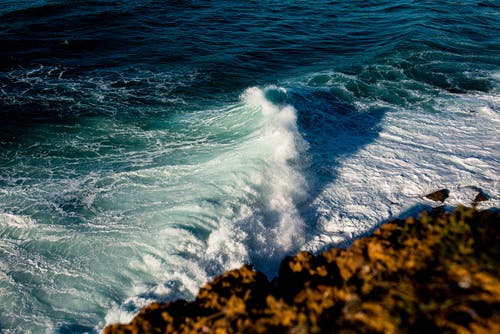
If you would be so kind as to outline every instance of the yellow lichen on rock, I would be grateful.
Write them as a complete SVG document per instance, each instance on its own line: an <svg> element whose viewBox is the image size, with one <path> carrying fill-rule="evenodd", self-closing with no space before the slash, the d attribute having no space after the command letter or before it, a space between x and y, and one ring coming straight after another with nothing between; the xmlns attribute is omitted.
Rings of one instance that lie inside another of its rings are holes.
<svg viewBox="0 0 500 334"><path fill-rule="evenodd" d="M305 251L284 259L280 267L279 276L271 282L261 273L248 266L225 273L203 287L194 302L177 301L164 304L154 303L144 309L127 325L112 325L105 328L104 333L325 333L405 333L428 332L479 333L500 333L500 215L494 210L480 212L474 209L461 207L452 213L442 212L422 215L420 219L412 218L386 223L371 236L355 241L348 250L332 249L315 256Z"/></svg>

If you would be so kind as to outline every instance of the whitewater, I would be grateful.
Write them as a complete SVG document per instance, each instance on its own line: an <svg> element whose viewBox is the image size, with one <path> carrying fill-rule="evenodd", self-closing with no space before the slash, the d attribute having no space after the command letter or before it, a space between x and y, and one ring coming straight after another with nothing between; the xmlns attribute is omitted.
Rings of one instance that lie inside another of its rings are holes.
<svg viewBox="0 0 500 334"><path fill-rule="evenodd" d="M153 1L101 2L70 6L63 2L35 1L21 5L7 0L0 4L0 35L4 41L0 55L0 302L0 331L6 333L97 333L107 324L129 321L148 302L195 298L198 289L215 276L249 262L272 278L282 258L301 250L316 252L333 247L345 247L389 219L417 214L421 209L442 205L425 198L426 193L445 188L451 192L444 206L471 205L479 192L489 198L479 208L500 206L500 43L498 6L492 1L464 1L459 10L452 2L416 4L411 1L357 3L285 1L199 3L195 1L161 4Z"/></svg>

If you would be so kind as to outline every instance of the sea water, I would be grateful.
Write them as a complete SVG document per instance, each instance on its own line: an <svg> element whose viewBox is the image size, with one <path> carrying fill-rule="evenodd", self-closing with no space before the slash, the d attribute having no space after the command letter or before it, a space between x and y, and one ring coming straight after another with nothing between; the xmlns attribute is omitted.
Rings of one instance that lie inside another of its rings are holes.
<svg viewBox="0 0 500 334"><path fill-rule="evenodd" d="M192 299L206 280L248 262L272 277L282 257L302 249L317 252L332 247L344 247L388 219L414 214L424 207L440 205L422 197L443 187L451 191L445 205L470 204L480 191L490 198L479 207L498 207L500 171L500 4L496 1L193 1L0 1L0 331L7 333L98 333L106 324L129 321L140 308L155 300Z"/></svg>

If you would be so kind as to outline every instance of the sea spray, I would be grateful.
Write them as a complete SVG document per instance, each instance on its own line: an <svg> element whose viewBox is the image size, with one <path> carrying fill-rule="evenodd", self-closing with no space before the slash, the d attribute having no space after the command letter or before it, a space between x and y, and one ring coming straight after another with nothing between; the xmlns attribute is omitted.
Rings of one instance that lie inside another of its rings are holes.
<svg viewBox="0 0 500 334"><path fill-rule="evenodd" d="M275 274L282 257L298 250L303 243L306 227L297 206L307 199L307 182L301 171L305 160L302 156L307 153L307 144L298 132L296 111L292 106L282 103L286 89L274 86L262 88L254 87L245 90L238 105L219 110L213 118L205 115L204 126L213 134L224 132L229 126L234 131L246 134L228 151L224 150L212 159L198 165L195 173L207 178L198 183L202 187L210 186L214 191L207 193L202 189L192 189L197 204L185 208L177 207L172 210L184 210L193 220L192 224L205 215L213 213L214 228L204 241L195 231L178 230L168 232L158 231L156 238L166 235L183 235L175 247L178 255L168 255L167 263L162 263L151 256L133 265L147 272L156 272L155 276L160 279L158 285L137 287L132 295L121 304L115 304L106 316L106 323L127 322L144 305L156 300L169 300L177 298L192 298L207 279L220 274L224 271L251 262L259 269L271 276ZM196 228L201 229L206 222Z"/></svg>
<svg viewBox="0 0 500 334"><path fill-rule="evenodd" d="M280 104L276 105L266 97L277 93L286 95L286 89L270 85L263 90L256 88L250 88L243 95L243 100L251 107L262 110L264 125L262 129L261 139L268 148L269 169L265 172L265 181L269 188L264 192L265 198L265 214L267 219L265 229L262 233L267 236L266 244L277 248L272 253L277 252L280 256L304 243L304 225L296 206L307 198L307 186L305 178L301 172L300 159L307 149L307 144L303 139L297 128L297 118L296 111L293 106Z"/></svg>
<svg viewBox="0 0 500 334"><path fill-rule="evenodd" d="M304 241L305 226L297 207L307 196L307 182L301 171L302 165L306 159L300 160L301 155L305 154L308 146L298 131L296 110L291 106L270 100L268 96L286 95L286 90L280 87L269 86L262 89L255 87L247 89L242 95L242 100L246 107L261 111L261 126L255 139L245 144L244 153L250 151L257 153L263 162L260 178L254 181L254 187L259 188L259 197L256 203L252 205L252 214L248 217L233 223L234 228L244 232L247 237L245 241L250 260L262 270L271 273L277 270L277 264L282 256L293 250L297 250Z"/></svg>

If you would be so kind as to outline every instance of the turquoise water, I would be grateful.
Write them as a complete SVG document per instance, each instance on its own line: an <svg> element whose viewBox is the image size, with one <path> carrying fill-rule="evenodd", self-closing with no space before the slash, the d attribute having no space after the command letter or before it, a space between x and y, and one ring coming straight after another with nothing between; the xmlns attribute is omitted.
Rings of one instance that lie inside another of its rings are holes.
<svg viewBox="0 0 500 334"><path fill-rule="evenodd" d="M438 188L450 188L449 204L470 203L480 189L491 199L481 207L499 206L500 8L496 1L366 1L360 2L306 1L130 1L124 2L0 1L0 317L0 329L6 333L73 333L98 332L106 323L127 322L140 307L152 301L191 298L209 278L249 262L272 277L282 256L304 249L314 251L335 246L345 246L386 219L414 212L423 206L434 205L421 197Z"/></svg>

